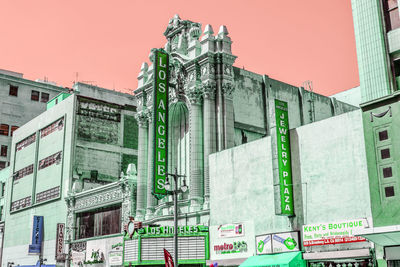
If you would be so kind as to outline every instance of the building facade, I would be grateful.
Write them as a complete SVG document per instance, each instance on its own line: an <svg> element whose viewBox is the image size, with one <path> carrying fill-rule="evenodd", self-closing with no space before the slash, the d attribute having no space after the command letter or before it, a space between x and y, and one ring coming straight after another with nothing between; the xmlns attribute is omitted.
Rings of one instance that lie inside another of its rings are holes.
<svg viewBox="0 0 400 267"><path fill-rule="evenodd" d="M286 106L288 124L287 129L297 137L297 128L310 126L309 136L321 135L320 143L327 146L323 139L325 131L336 130L328 125L333 121L338 128L344 122L347 126L361 118L357 107L282 82L265 75L258 74L233 66L236 56L232 53L230 36L226 27L222 26L215 36L211 25L206 25L202 35L201 24L181 19L176 15L170 21L164 34L167 40L164 50L169 56L170 80L168 122L168 173L176 172L185 176L189 190L178 194L178 218L180 242L191 237L201 243L192 245L200 250L192 251L179 248L179 264L203 264L216 262L220 265L237 266L247 258L256 255L255 236L283 232L290 234L295 231L299 237L304 222L310 224L370 218L369 207L364 200L369 198L368 187L362 187L363 205L356 208L357 212L353 215L350 208L345 209L347 213L333 215L324 219L316 214L305 222L303 216L302 196L305 186L296 185L291 191L295 193L294 206L296 213L286 217L279 208L283 203L275 186L279 181L277 152L273 150L279 140L277 135L278 119L275 112L276 100ZM152 50L149 57L153 64L143 63L138 78L138 87L135 93L138 103L137 119L139 126L137 193L135 219L143 223L144 229L124 237L124 265L152 265L163 264L162 246L171 247L172 255L173 209L171 195L158 199L153 195L155 128L153 104L155 71L154 63L156 50ZM371 258L370 244L364 240L356 245L345 246L340 250L359 249L353 258L348 253L347 258L368 264ZM362 137L355 146L360 157L359 167L363 169L351 183L351 187L362 181L365 186L365 151L357 150L364 145ZM326 173L314 173L314 178L296 177L296 182L311 183L316 190L324 183L317 180L326 175L327 187L336 182ZM140 241L148 238L164 238L162 243L154 242L153 258L147 258L148 248ZM233 228L230 244L218 239L220 228ZM338 132L336 138L349 133L349 140L360 137L360 120L358 121L356 134L352 132ZM202 231L209 231L210 246L206 247L197 226L203 226ZM297 140L291 153L297 156L291 162L297 161L303 140ZM292 261L304 264L299 251L294 254L283 254ZM351 164L347 165L342 179L346 180L354 174ZM309 203L322 206L321 199L314 199ZM239 239L232 239L240 227L244 231L239 234ZM265 214L258 219L252 219L265 209ZM321 160L328 162L329 156L328 151ZM314 154L310 151L302 156L306 158ZM262 202L264 194L271 201ZM312 173L312 162L306 169ZM304 162L297 162L297 169ZM312 145L312 140L303 144ZM231 248L224 252L226 245ZM336 163L340 164L339 154ZM184 181L178 181L180 187ZM198 229L194 233L189 229ZM243 261L237 262L237 256ZM319 252L324 252L324 245ZM342 144L336 148L344 148ZM351 197L342 201L350 201ZM331 250L339 248L335 245Z"/></svg>
<svg viewBox="0 0 400 267"><path fill-rule="evenodd" d="M14 133L12 146L11 161L7 185L6 221L3 251L3 266L10 262L21 265L33 265L46 259L45 264L52 265L70 263L74 240L91 239L101 236L120 236L122 241L121 228L122 200L131 194L132 183L122 171L127 171L129 164L137 164L137 124L134 117L136 112L130 95L116 94L111 102L83 96L77 93L68 95L64 93L48 101L48 110L26 124ZM99 186L109 190L97 195ZM97 260L106 259L96 254ZM86 198L82 196L82 192L88 192ZM120 242L109 241L114 245ZM89 255L88 261L94 260ZM117 223L115 227L108 227ZM111 205L104 206L105 202ZM79 247L79 243L73 247Z"/></svg>
<svg viewBox="0 0 400 267"><path fill-rule="evenodd" d="M1 150L0 157L0 169L2 169L9 165L11 152L11 142L12 136L15 130L35 117L46 110L46 103L57 94L61 92L67 92L68 89L44 82L37 82L29 80L23 78L23 74L10 71L0 70L0 97L1 101L0 132L0 146Z"/></svg>
<svg viewBox="0 0 400 267"><path fill-rule="evenodd" d="M374 227L360 231L359 235L367 238L375 243L378 262L379 266L396 266L400 261L400 242L398 242L399 230L398 200L400 191L399 168L398 162L400 158L397 142L399 131L397 117L399 106L398 90L400 83L399 53L400 49L400 18L397 0L379 0L375 1L352 1L354 23L360 78L360 86L363 103L362 104L364 131L371 199L372 214Z"/></svg>

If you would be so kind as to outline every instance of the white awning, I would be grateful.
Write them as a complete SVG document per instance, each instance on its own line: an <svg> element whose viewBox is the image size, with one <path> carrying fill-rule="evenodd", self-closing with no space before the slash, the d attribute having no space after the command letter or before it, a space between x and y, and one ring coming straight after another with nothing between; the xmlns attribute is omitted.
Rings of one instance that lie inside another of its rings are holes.
<svg viewBox="0 0 400 267"><path fill-rule="evenodd" d="M308 253L303 253L303 259L308 260L318 260L333 259L337 259L361 257L369 257L370 255L370 250L367 248L365 249L344 250L338 251L316 252Z"/></svg>
<svg viewBox="0 0 400 267"><path fill-rule="evenodd" d="M390 226L378 227L366 228L358 230L353 230L353 234L357 236L361 236L369 240L382 246L395 246L400 245L400 225L392 225Z"/></svg>

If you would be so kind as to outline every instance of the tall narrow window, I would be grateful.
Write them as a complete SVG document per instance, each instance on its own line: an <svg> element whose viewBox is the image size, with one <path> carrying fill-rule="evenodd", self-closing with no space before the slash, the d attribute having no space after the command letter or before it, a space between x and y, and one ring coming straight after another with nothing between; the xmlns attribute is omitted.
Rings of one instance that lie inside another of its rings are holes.
<svg viewBox="0 0 400 267"><path fill-rule="evenodd" d="M0 156L5 157L7 157L7 150L8 146L6 145L1 145L1 151Z"/></svg>
<svg viewBox="0 0 400 267"><path fill-rule="evenodd" d="M383 0L383 8L385 20L386 28L387 31L389 31L400 27L400 20L399 11L398 7L397 0Z"/></svg>
<svg viewBox="0 0 400 267"><path fill-rule="evenodd" d="M19 128L18 126L11 126L11 136L13 136L13 132Z"/></svg>
<svg viewBox="0 0 400 267"><path fill-rule="evenodd" d="M31 100L34 101L39 101L39 97L40 93L39 91L32 90L31 93Z"/></svg>
<svg viewBox="0 0 400 267"><path fill-rule="evenodd" d="M10 85L9 90L9 95L14 96L18 96L18 86Z"/></svg>
<svg viewBox="0 0 400 267"><path fill-rule="evenodd" d="M381 159L391 158L390 157L390 150L388 149L383 149L379 152L381 152Z"/></svg>
<svg viewBox="0 0 400 267"><path fill-rule="evenodd" d="M6 166L6 162L4 161L0 161L0 170L4 169Z"/></svg>
<svg viewBox="0 0 400 267"><path fill-rule="evenodd" d="M9 125L5 124L0 124L0 135L4 135L7 136L9 135Z"/></svg>

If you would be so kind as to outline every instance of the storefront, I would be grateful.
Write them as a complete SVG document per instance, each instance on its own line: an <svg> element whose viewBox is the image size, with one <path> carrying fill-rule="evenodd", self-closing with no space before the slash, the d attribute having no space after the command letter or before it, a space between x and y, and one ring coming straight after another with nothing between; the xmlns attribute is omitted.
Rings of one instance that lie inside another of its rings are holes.
<svg viewBox="0 0 400 267"><path fill-rule="evenodd" d="M299 231L294 231L290 232L274 233L259 235L255 237L256 255L249 258L239 266L242 267L252 267L273 265L278 266L296 266L300 267L302 266L306 266L306 262L302 258L302 253L300 252L300 248Z"/></svg>
<svg viewBox="0 0 400 267"><path fill-rule="evenodd" d="M373 265L373 256L371 243L363 237L355 236L355 231L368 227L368 221L365 219L354 219L352 220L324 223L305 225L303 227L302 234L305 253L303 253L303 258L308 261L309 266L333 266L337 267L341 266L345 267L356 266L360 267Z"/></svg>
<svg viewBox="0 0 400 267"><path fill-rule="evenodd" d="M239 223L234 223L210 226L210 260L206 262L208 266L212 264L215 266L238 266L248 258L254 255L254 229L253 222L249 221Z"/></svg>
<svg viewBox="0 0 400 267"><path fill-rule="evenodd" d="M146 226L146 227L133 231L131 234L127 233L124 238L123 245L123 265L126 266L149 265L165 265L164 256L164 247L174 258L174 241L173 237L174 233L174 227L170 226ZM178 265L203 266L204 267L208 258L209 260L209 232L207 226L197 225L193 226L178 226Z"/></svg>
<svg viewBox="0 0 400 267"><path fill-rule="evenodd" d="M374 243L377 251L377 258L378 266L383 266L387 265L388 267L397 266L400 264L400 225L389 225L391 226L375 227L365 229L361 229L355 232L355 235L365 238Z"/></svg>
<svg viewBox="0 0 400 267"><path fill-rule="evenodd" d="M98 267L113 266L122 266L123 236L116 236L118 237L113 237L96 239L92 240L75 242L71 244L71 257L72 259L71 266L94 266Z"/></svg>

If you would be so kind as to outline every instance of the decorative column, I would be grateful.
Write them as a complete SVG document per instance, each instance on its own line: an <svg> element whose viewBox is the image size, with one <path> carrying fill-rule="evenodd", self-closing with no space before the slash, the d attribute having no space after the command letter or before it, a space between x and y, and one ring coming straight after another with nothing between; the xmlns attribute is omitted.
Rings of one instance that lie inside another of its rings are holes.
<svg viewBox="0 0 400 267"><path fill-rule="evenodd" d="M209 161L208 156L216 151L216 146L217 142L216 138L215 105L215 101L216 83L212 81L208 81L202 84L204 102L203 103L203 112L204 134L204 196L204 202L203 209L209 209L210 188L210 184Z"/></svg>
<svg viewBox="0 0 400 267"><path fill-rule="evenodd" d="M234 147L234 137L235 139L234 132L234 118L233 101L233 97L234 85L230 82L224 82L222 85L223 100L224 118L224 134L225 148L228 149Z"/></svg>
<svg viewBox="0 0 400 267"><path fill-rule="evenodd" d="M154 196L152 195L154 182L154 152L153 154L154 148L154 126L153 111L149 110L148 115L148 121L149 125L148 130L148 152L147 159L148 157L147 166L147 206L145 219L147 220L152 218L153 217L154 209L156 204L156 200Z"/></svg>
<svg viewBox="0 0 400 267"><path fill-rule="evenodd" d="M189 118L190 140L190 154L189 158L190 162L190 180L189 191L190 207L190 211L196 211L200 210L203 203L203 198L204 194L203 187L203 136L202 121L201 90L195 86L193 89L188 90L187 95L190 102Z"/></svg>
<svg viewBox="0 0 400 267"><path fill-rule="evenodd" d="M145 109L139 113L136 114L136 118L138 122L139 126L139 130L138 159L138 173L136 207L136 216L138 221L144 220L145 216L146 206L146 194L147 190L146 186L147 182L147 157L148 153L147 149L148 143L148 119Z"/></svg>

